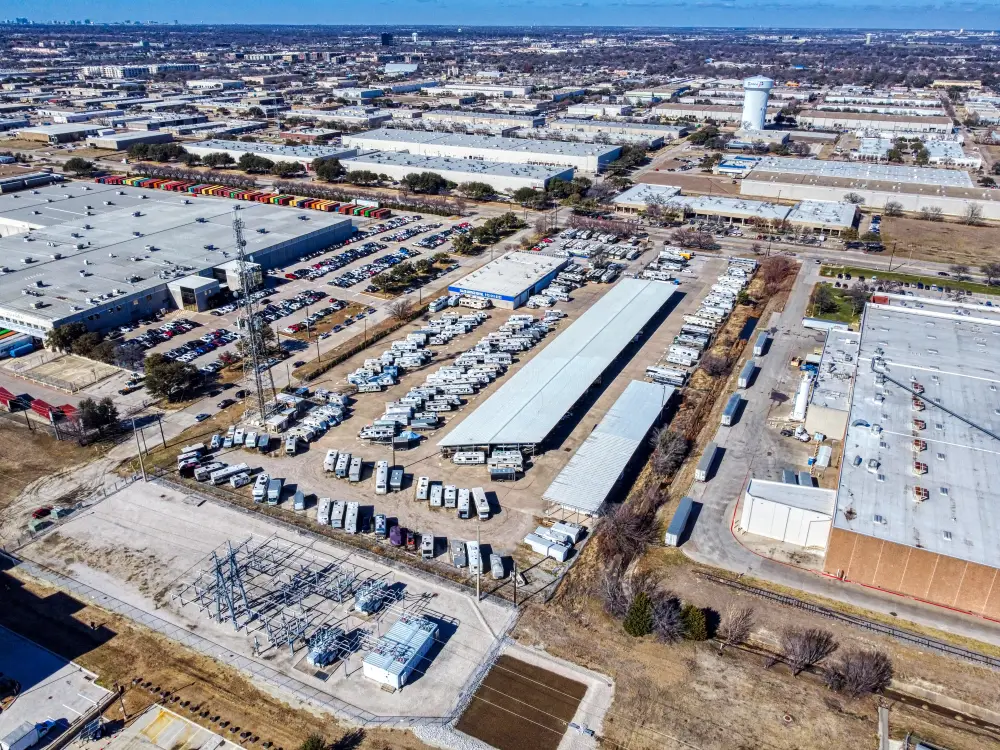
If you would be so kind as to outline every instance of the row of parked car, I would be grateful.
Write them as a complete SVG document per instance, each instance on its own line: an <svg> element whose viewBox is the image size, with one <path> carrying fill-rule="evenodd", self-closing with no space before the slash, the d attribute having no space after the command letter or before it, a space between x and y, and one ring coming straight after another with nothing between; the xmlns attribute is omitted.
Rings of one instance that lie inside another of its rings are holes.
<svg viewBox="0 0 1000 750"><path fill-rule="evenodd" d="M449 228L423 238L415 243L419 247L426 249L434 249L444 244L453 234L467 234L472 228L470 222L462 222Z"/></svg>
<svg viewBox="0 0 1000 750"><path fill-rule="evenodd" d="M199 339L182 344L164 353L167 358L178 361L187 363L203 355L234 342L239 338L237 333L224 329L217 329L203 335Z"/></svg>
<svg viewBox="0 0 1000 750"><path fill-rule="evenodd" d="M132 340L145 350L164 342L170 341L173 337L192 330L199 325L199 324L184 318L179 318L162 325L156 329L152 329L141 334Z"/></svg>
<svg viewBox="0 0 1000 750"><path fill-rule="evenodd" d="M261 309L261 314L266 322L271 323L309 305L316 304L327 297L324 293L312 290L305 290L288 299L271 303ZM243 318L241 318L241 327L243 324Z"/></svg>
<svg viewBox="0 0 1000 750"><path fill-rule="evenodd" d="M365 280L369 279L399 263L420 255L419 251L402 247L397 251L381 257L370 263L344 273L328 283L342 288L348 288Z"/></svg>

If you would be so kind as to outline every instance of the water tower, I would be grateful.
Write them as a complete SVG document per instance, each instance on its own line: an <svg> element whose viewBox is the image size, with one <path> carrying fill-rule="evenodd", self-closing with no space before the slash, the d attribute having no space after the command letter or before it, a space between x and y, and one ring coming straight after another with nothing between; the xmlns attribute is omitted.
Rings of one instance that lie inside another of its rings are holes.
<svg viewBox="0 0 1000 750"><path fill-rule="evenodd" d="M744 79L743 84L745 95L742 116L741 129L749 131L760 131L764 129L768 101L770 92L774 85L774 80L761 76L756 76Z"/></svg>

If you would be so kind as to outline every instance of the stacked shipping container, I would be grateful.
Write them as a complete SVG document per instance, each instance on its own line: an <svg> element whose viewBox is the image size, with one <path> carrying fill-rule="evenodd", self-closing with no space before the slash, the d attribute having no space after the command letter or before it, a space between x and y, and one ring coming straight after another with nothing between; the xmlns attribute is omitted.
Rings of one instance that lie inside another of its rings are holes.
<svg viewBox="0 0 1000 750"><path fill-rule="evenodd" d="M286 194L272 193L258 190L235 188L214 184L145 177L129 177L118 175L110 175L96 178L97 183L112 185L122 185L146 189L158 189L175 192L224 198L338 213L346 215L377 219L387 219L391 214L389 209L317 198L303 197Z"/></svg>

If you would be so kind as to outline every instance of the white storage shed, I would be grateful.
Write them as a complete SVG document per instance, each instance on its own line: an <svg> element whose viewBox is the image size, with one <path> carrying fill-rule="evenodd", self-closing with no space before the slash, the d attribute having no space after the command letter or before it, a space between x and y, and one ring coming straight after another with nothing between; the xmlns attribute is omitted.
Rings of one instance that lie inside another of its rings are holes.
<svg viewBox="0 0 1000 750"><path fill-rule="evenodd" d="M801 547L825 551L831 527L836 495L836 491L832 490L758 479L751 479L744 495L739 528L745 532L781 541Z"/></svg>

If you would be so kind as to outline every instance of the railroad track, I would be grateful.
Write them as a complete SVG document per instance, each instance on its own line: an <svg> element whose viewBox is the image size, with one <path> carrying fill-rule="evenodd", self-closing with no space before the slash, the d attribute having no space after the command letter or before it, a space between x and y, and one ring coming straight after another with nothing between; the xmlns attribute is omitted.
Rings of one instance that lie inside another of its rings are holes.
<svg viewBox="0 0 1000 750"><path fill-rule="evenodd" d="M964 648L908 630L858 616L844 613L790 596L747 584L740 581L709 573L699 572L702 578L739 590L757 597L816 614L820 616L893 638L901 642L941 654L957 658L996 670L1000 671L1000 659L969 649Z"/></svg>

